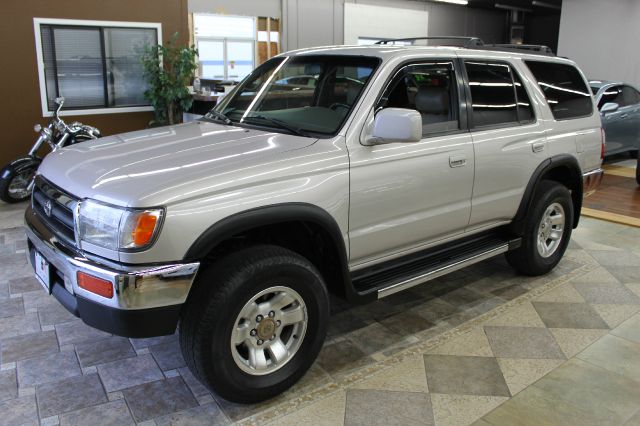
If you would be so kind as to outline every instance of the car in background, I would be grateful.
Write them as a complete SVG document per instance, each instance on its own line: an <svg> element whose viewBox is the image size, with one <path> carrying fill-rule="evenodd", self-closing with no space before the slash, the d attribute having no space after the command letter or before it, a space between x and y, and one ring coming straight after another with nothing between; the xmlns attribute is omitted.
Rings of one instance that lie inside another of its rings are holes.
<svg viewBox="0 0 640 426"><path fill-rule="evenodd" d="M603 126L606 136L606 156L627 152L634 158L638 158L638 150L640 146L640 92L630 85L625 83L601 80L590 80L589 84L596 100L598 109L600 112Z"/></svg>

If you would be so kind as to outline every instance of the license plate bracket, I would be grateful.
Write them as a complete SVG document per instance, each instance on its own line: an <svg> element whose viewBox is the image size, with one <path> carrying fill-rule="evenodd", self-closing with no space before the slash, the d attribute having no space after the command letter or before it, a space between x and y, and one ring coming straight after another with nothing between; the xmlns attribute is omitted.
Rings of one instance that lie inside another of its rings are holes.
<svg viewBox="0 0 640 426"><path fill-rule="evenodd" d="M50 267L49 263L44 256L43 256L37 251L35 251L35 260L34 265L35 273L36 277L47 293L51 294L50 277Z"/></svg>

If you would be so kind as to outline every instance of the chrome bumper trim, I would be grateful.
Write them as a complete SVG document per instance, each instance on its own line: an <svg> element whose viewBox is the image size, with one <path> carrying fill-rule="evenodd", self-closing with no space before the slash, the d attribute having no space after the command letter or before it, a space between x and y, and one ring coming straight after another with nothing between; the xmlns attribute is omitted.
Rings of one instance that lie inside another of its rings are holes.
<svg viewBox="0 0 640 426"><path fill-rule="evenodd" d="M602 168L599 168L594 170L587 172L583 174L583 197L586 197L592 194L597 190L601 183L603 177L604 171Z"/></svg>
<svg viewBox="0 0 640 426"><path fill-rule="evenodd" d="M175 264L152 266L129 266L119 265L115 267L102 265L62 245L46 226L39 219L29 206L25 213L25 230L29 243L28 258L34 248L64 276L64 287L71 293L112 308L129 310L154 308L180 304L185 302L199 267L199 263ZM111 282L114 287L114 297L108 299L80 288L77 283L77 272L84 272Z"/></svg>

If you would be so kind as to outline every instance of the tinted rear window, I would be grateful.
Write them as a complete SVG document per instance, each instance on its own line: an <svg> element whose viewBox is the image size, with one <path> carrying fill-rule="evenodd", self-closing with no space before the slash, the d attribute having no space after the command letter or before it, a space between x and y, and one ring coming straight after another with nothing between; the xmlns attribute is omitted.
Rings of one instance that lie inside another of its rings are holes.
<svg viewBox="0 0 640 426"><path fill-rule="evenodd" d="M525 61L527 65L537 80L539 85L546 97L547 101L555 119L560 120L582 117L591 115L593 111L592 96L591 92L577 69L573 66L565 64L553 63L537 61Z"/></svg>

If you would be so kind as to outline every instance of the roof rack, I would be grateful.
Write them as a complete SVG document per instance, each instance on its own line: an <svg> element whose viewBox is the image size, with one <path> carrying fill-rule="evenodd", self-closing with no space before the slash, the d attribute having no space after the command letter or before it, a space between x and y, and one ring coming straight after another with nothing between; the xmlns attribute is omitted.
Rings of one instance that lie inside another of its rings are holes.
<svg viewBox="0 0 640 426"><path fill-rule="evenodd" d="M529 53L542 55L549 56L556 56L552 49L547 46L543 45L521 44L486 44L481 48L493 50L510 51L525 51Z"/></svg>
<svg viewBox="0 0 640 426"><path fill-rule="evenodd" d="M398 42L412 42L422 40L450 40L454 42L453 44L440 44L443 45L447 45L468 48L476 48L480 47L484 45L483 41L477 37L446 36L433 36L429 37L424 37L406 38L392 39L382 40L375 43L377 44L384 45L388 44L392 44Z"/></svg>

